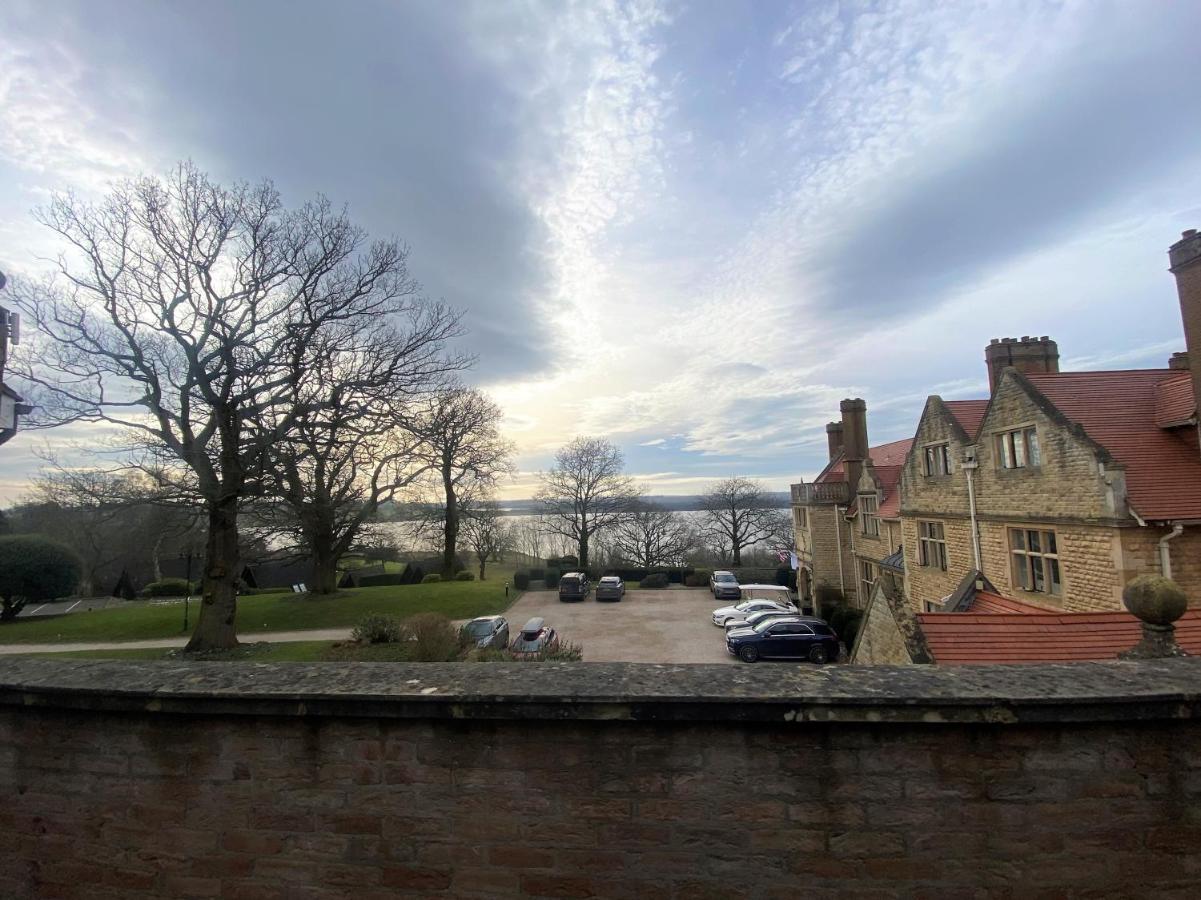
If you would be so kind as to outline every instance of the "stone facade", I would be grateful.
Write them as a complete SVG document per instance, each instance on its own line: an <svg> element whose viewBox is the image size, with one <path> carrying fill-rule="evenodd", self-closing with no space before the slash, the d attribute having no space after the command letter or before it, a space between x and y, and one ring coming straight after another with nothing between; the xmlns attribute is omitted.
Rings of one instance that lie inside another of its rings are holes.
<svg viewBox="0 0 1201 900"><path fill-rule="evenodd" d="M388 684L365 666L8 661L0 674L1 896L99 900L198 897L328 900L415 897L822 898L1195 895L1201 875L1201 700L1197 660L1156 662L979 668L969 673L930 666L748 668L735 682L724 667L496 665L390 665Z"/></svg>
<svg viewBox="0 0 1201 900"><path fill-rule="evenodd" d="M930 397L915 436L915 447L902 475L902 520L908 570L907 587L911 603L919 612L934 608L974 566L966 459L975 459L974 482L982 570L1006 595L1037 605L1074 611L1120 609L1123 585L1138 575L1161 573L1157 543L1166 531L1140 525L1127 506L1124 471L1105 450L1055 409L1021 375L1010 368L1002 377L974 441L962 430L939 398ZM1055 535L1061 584L1058 592L1025 590L1016 577L1012 543L1014 530L1051 532ZM1172 544L1173 577L1201 603L1201 529L1193 526ZM1005 469L999 459L1001 434L1032 427L1037 435L1041 465ZM941 522L947 541L947 571L919 564L918 529L921 521ZM929 476L922 471L921 447L942 442L949 444L954 469L949 475Z"/></svg>

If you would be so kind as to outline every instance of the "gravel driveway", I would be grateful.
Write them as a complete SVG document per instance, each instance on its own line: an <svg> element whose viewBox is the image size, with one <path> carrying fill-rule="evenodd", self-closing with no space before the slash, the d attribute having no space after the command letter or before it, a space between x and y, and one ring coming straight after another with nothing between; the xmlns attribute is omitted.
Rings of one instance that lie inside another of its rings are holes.
<svg viewBox="0 0 1201 900"><path fill-rule="evenodd" d="M513 636L530 617L541 616L566 640L582 644L584 661L672 663L734 663L724 647L724 630L711 624L711 612L720 605L705 588L675 588L662 590L629 589L621 603L596 602L593 594L584 602L561 603L555 591L528 591L505 613Z"/></svg>

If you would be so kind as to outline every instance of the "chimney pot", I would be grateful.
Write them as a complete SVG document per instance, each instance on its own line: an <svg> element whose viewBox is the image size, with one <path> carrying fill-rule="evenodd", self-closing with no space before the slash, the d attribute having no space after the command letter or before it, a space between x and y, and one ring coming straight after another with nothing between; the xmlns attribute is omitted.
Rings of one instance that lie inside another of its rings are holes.
<svg viewBox="0 0 1201 900"><path fill-rule="evenodd" d="M1000 342L992 341L985 348L986 365L989 373L990 393L995 391L1003 370L1008 367L1012 367L1025 374L1046 373L1057 373L1059 369L1057 344L1047 336L1035 337L1026 334L1019 340L1004 337Z"/></svg>
<svg viewBox="0 0 1201 900"><path fill-rule="evenodd" d="M852 494L856 491L863 464L868 454L868 441L866 421L866 404L862 398L843 399L840 405L842 419L844 462L844 470L846 479Z"/></svg>
<svg viewBox="0 0 1201 900"><path fill-rule="evenodd" d="M1168 251L1170 268L1175 278L1181 313L1189 369L1191 373L1195 401L1201 404L1201 237L1195 228L1183 232L1182 239L1171 246Z"/></svg>
<svg viewBox="0 0 1201 900"><path fill-rule="evenodd" d="M1194 236L1198 233L1196 229L1188 229L1182 232L1182 238L1186 239L1190 238Z"/></svg>

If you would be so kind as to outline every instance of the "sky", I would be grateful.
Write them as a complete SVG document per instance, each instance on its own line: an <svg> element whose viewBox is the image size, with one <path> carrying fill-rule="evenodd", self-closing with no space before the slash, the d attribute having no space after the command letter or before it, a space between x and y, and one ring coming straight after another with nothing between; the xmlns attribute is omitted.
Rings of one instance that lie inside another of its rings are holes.
<svg viewBox="0 0 1201 900"><path fill-rule="evenodd" d="M691 494L732 473L759 478L774 490L813 476L825 463L825 428L845 396L866 399L872 444L911 436L928 394L954 399L986 396L983 348L994 336L1051 335L1066 369L1161 367L1184 340L1166 250L1185 228L1201 227L1200 4L1189 2L739 2L735 0L524 2L84 2L9 0L0 7L0 268L11 276L37 273L60 249L31 212L62 188L99 196L112 181L192 160L221 181L273 179L290 205L324 193L375 236L401 238L425 292L463 311L469 332L461 347L479 358L470 378L501 403L520 472L502 494L529 497L557 448L578 434L607 437L624 450L628 469L651 493ZM64 450L94 436L64 429L19 435L0 450L0 501L17 500L45 448Z"/></svg>

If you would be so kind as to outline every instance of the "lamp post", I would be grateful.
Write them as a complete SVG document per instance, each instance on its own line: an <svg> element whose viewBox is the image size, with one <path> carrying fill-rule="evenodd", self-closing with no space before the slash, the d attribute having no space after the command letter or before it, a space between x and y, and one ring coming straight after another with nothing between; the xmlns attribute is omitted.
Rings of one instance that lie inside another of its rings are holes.
<svg viewBox="0 0 1201 900"><path fill-rule="evenodd" d="M193 551L190 545L185 554L181 554L186 560L186 577L185 604L183 624L183 631L187 632L189 625L189 612L192 571Z"/></svg>

